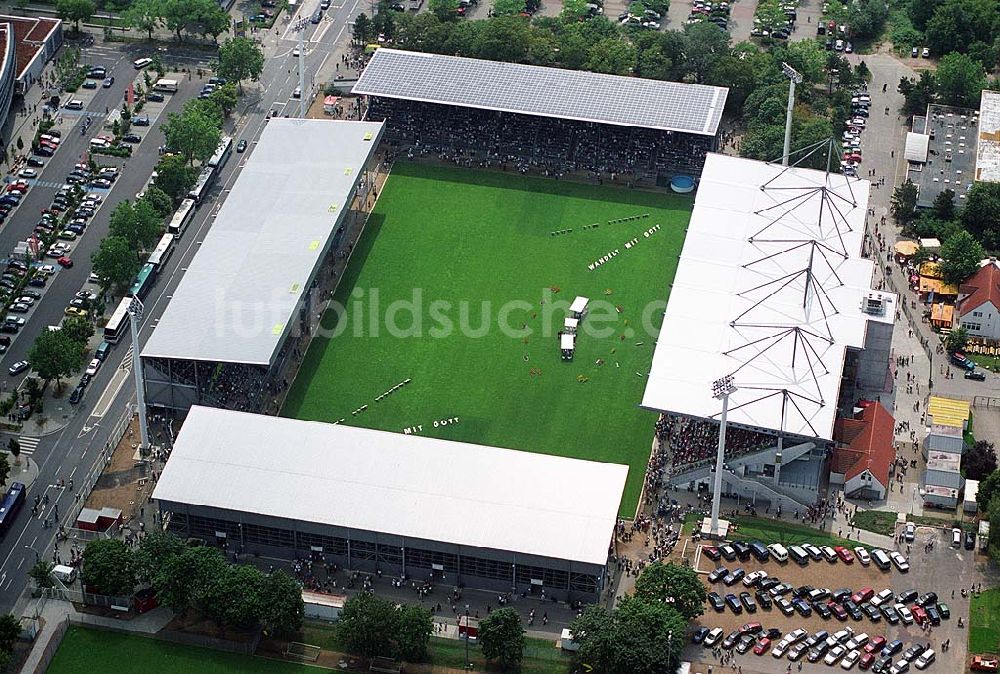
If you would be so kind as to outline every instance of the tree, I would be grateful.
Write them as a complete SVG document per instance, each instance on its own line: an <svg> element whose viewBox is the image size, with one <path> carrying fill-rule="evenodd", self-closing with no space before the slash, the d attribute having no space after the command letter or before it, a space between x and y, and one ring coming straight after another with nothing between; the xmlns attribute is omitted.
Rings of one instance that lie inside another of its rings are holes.
<svg viewBox="0 0 1000 674"><path fill-rule="evenodd" d="M141 267L136 251L125 238L118 236L108 236L102 240L97 251L92 255L93 271L110 285L120 289L128 287Z"/></svg>
<svg viewBox="0 0 1000 674"><path fill-rule="evenodd" d="M254 626L262 612L261 599L261 591L264 575L260 570L251 565L228 565L216 586L219 590L217 599L209 604L213 610L221 609L218 622L244 629Z"/></svg>
<svg viewBox="0 0 1000 674"><path fill-rule="evenodd" d="M586 607L583 612L572 623L570 628L574 641L580 645L576 660L580 663L586 663L595 672L613 672L618 648L615 642L615 623L614 614L602 605L593 604Z"/></svg>
<svg viewBox="0 0 1000 674"><path fill-rule="evenodd" d="M688 43L687 64L688 69L698 83L703 83L706 79L718 60L730 53L729 35L710 22L698 22L700 23L685 26L683 31Z"/></svg>
<svg viewBox="0 0 1000 674"><path fill-rule="evenodd" d="M218 36L229 29L231 19L227 11L220 6L215 0L195 0L195 9L196 21L200 27L200 33L204 36L211 36L214 42L218 43Z"/></svg>
<svg viewBox="0 0 1000 674"><path fill-rule="evenodd" d="M928 71L922 71L916 81L905 77L901 78L897 90L905 97L903 112L908 115L922 115L926 113L927 106L935 101L937 94L937 84L934 76Z"/></svg>
<svg viewBox="0 0 1000 674"><path fill-rule="evenodd" d="M369 40L372 33L371 20L363 11L356 17L352 33L355 44L366 44Z"/></svg>
<svg viewBox="0 0 1000 674"><path fill-rule="evenodd" d="M966 328L960 326L954 329L945 337L944 344L947 351L951 353L964 350L968 341L968 334Z"/></svg>
<svg viewBox="0 0 1000 674"><path fill-rule="evenodd" d="M194 2L193 0L166 0L161 2L161 13L164 26L175 33L178 41L182 41L182 30L196 17Z"/></svg>
<svg viewBox="0 0 1000 674"><path fill-rule="evenodd" d="M145 191L140 201L148 202L161 218L165 218L173 212L173 205L170 196L156 185L150 185Z"/></svg>
<svg viewBox="0 0 1000 674"><path fill-rule="evenodd" d="M608 38L598 42L590 49L588 59L585 65L585 70L602 73L620 75L627 75L632 73L636 65L636 51L632 44L621 38Z"/></svg>
<svg viewBox="0 0 1000 674"><path fill-rule="evenodd" d="M190 165L196 160L203 162L210 158L218 147L221 137L221 131L215 120L197 109L186 109L180 114L170 113L167 120L161 127L166 138L166 145L169 150L181 154Z"/></svg>
<svg viewBox="0 0 1000 674"><path fill-rule="evenodd" d="M487 617L480 622L479 635L483 656L489 660L498 660L503 667L508 668L516 667L522 660L525 643L524 630L521 623L521 619L516 609L509 607L504 607L491 612Z"/></svg>
<svg viewBox="0 0 1000 674"><path fill-rule="evenodd" d="M965 54L957 53L948 53L940 59L934 78L937 86L937 94L943 104L971 108L977 108L980 102L982 90L987 87L987 75L982 64Z"/></svg>
<svg viewBox="0 0 1000 674"><path fill-rule="evenodd" d="M89 20L94 14L96 10L95 4L90 0L57 0L56 5L56 10L57 14L62 20L74 22L75 31L80 32L80 22Z"/></svg>
<svg viewBox="0 0 1000 674"><path fill-rule="evenodd" d="M670 563L654 562L645 568L635 583L635 596L648 602L664 602L671 605L682 615L690 620L702 615L707 597L705 586L692 567Z"/></svg>
<svg viewBox="0 0 1000 674"><path fill-rule="evenodd" d="M156 167L157 175L154 186L160 189L172 199L174 203L179 203L187 194L198 178L198 171L189 165L184 158L176 155L169 155L161 158Z"/></svg>
<svg viewBox="0 0 1000 674"><path fill-rule="evenodd" d="M31 363L32 367L45 382L56 380L56 391L61 393L62 385L62 378L70 376L79 371L83 364L83 353L79 344L62 331L42 330L36 339L29 352L28 359Z"/></svg>
<svg viewBox="0 0 1000 674"><path fill-rule="evenodd" d="M121 16L129 26L146 32L149 40L153 39L153 32L160 24L162 17L162 10L163 6L161 0L134 0L128 8Z"/></svg>
<svg viewBox="0 0 1000 674"><path fill-rule="evenodd" d="M35 581L37 587L42 588L49 588L54 587L54 582L51 575L54 565L44 560L38 560L28 572L29 577Z"/></svg>
<svg viewBox="0 0 1000 674"><path fill-rule="evenodd" d="M7 458L7 454L4 453L0 453L0 485L6 485L11 471L11 466Z"/></svg>
<svg viewBox="0 0 1000 674"><path fill-rule="evenodd" d="M0 617L0 652L8 654L12 652L15 644L20 636L22 630L20 620L12 614L8 613Z"/></svg>
<svg viewBox="0 0 1000 674"><path fill-rule="evenodd" d="M304 603L302 597L301 587L293 577L279 570L264 577L261 588L261 600L262 612L258 619L266 633L280 637L295 634L301 628L304 617Z"/></svg>
<svg viewBox="0 0 1000 674"><path fill-rule="evenodd" d="M439 21L454 21L458 16L457 12L458 8L458 0L429 0L428 6L431 11Z"/></svg>
<svg viewBox="0 0 1000 674"><path fill-rule="evenodd" d="M76 343L81 350L85 348L90 338L94 335L95 331L93 323L85 318L76 316L65 318L62 324L62 330L72 342Z"/></svg>
<svg viewBox="0 0 1000 674"><path fill-rule="evenodd" d="M933 209L936 217L942 220L953 220L956 214L955 205L955 192L950 189L945 189L938 194L933 203Z"/></svg>
<svg viewBox="0 0 1000 674"><path fill-rule="evenodd" d="M421 606L405 604L397 610L395 642L396 646L396 657L411 662L418 662L426 659L429 640L434 628L433 618L431 611Z"/></svg>
<svg viewBox="0 0 1000 674"><path fill-rule="evenodd" d="M993 443L983 440L979 440L962 455L961 466L967 480L982 480L996 471L997 467L997 457Z"/></svg>
<svg viewBox="0 0 1000 674"><path fill-rule="evenodd" d="M943 259L940 265L943 280L948 284L958 286L978 270L981 262L986 256L985 249L966 231L962 230L944 242L941 251Z"/></svg>
<svg viewBox="0 0 1000 674"><path fill-rule="evenodd" d="M227 84L219 87L210 94L207 100L216 106L220 112L220 117L227 117L236 107L238 100L237 90L235 85L231 84Z"/></svg>
<svg viewBox="0 0 1000 674"><path fill-rule="evenodd" d="M347 651L367 657L372 657L389 654L390 642L395 633L396 611L392 602L368 593L360 593L348 599L343 607L338 628L338 636L343 646Z"/></svg>
<svg viewBox="0 0 1000 674"><path fill-rule="evenodd" d="M590 13L587 0L564 0L562 4L562 9L560 15L561 18L567 21L578 21L587 18Z"/></svg>
<svg viewBox="0 0 1000 674"><path fill-rule="evenodd" d="M169 558L153 573L152 586L156 591L160 603L168 606L176 612L181 613L194 606L201 606L203 598L209 593L211 584L219 581L227 565L222 553L216 548L205 546L185 548L184 553Z"/></svg>
<svg viewBox="0 0 1000 674"><path fill-rule="evenodd" d="M916 217L917 187L909 180L908 180L895 189L891 201L891 212L896 221L905 226L911 222Z"/></svg>
<svg viewBox="0 0 1000 674"><path fill-rule="evenodd" d="M174 535L158 529L154 529L149 531L141 541L139 547L133 554L134 571L138 581L144 583L151 583L157 570L163 566L170 560L183 554L187 547L181 539Z"/></svg>
<svg viewBox="0 0 1000 674"><path fill-rule="evenodd" d="M264 56L261 48L250 39L243 37L236 37L225 41L219 46L219 74L228 80L237 83L242 94L242 84L243 80L259 81L264 65Z"/></svg>
<svg viewBox="0 0 1000 674"><path fill-rule="evenodd" d="M21 452L21 447L20 443L17 438L11 437L8 443L8 451L11 455L15 457L15 464L19 464L19 456Z"/></svg>
<svg viewBox="0 0 1000 674"><path fill-rule="evenodd" d="M84 551L83 580L88 592L113 596L130 596L135 588L136 581L133 569L131 551L121 539L98 539L88 543Z"/></svg>
<svg viewBox="0 0 1000 674"><path fill-rule="evenodd" d="M961 212L960 218L963 226L978 240L987 248L993 250L1000 248L1000 183L981 181L975 181L966 196L965 205Z"/></svg>
<svg viewBox="0 0 1000 674"><path fill-rule="evenodd" d="M516 15L520 14L526 10L526 4L525 0L494 0L493 7L493 14L497 16Z"/></svg>
<svg viewBox="0 0 1000 674"><path fill-rule="evenodd" d="M571 630L580 647L577 656L578 663L589 665L594 672L603 673L657 674L676 671L685 642L686 620L675 608L664 602L647 602L636 597L628 597L622 601L612 613L599 606L591 606L572 623Z"/></svg>
<svg viewBox="0 0 1000 674"><path fill-rule="evenodd" d="M988 512L991 503L1000 493L1000 471L994 471L980 481L979 489L976 496L979 511L982 513Z"/></svg>

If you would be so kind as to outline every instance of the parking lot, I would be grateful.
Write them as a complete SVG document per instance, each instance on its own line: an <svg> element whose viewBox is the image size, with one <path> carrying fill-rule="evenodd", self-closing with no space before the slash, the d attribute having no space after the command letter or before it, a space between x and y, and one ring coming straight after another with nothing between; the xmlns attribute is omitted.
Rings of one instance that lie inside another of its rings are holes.
<svg viewBox="0 0 1000 674"><path fill-rule="evenodd" d="M723 597L727 594L755 593L755 589L746 587L742 580L728 587L722 582L708 583L708 572L720 566L732 570L740 566L747 574L760 570L796 588L805 585L835 591L845 587L854 593L868 586L876 593L888 589L896 596L891 600L894 605L900 593L914 589L920 596L933 590L950 609L950 619L943 619L940 625L924 629L915 622L889 624L883 615L876 623L863 615L859 621L849 617L843 622L834 617L822 618L814 610L809 618L798 614L784 615L776 604L768 609L759 606L753 614L744 609L738 616L728 606L719 613L707 604L705 613L694 622L694 627L721 628L726 635L747 623L759 621L765 629L776 628L784 635L801 628L812 634L823 629L832 634L847 627L873 638L880 635L890 642L897 639L902 641L904 650L914 644L931 645L935 652L935 660L924 671L933 672L956 672L965 671L967 626L958 627L959 616L966 622L970 598L961 596L962 587L968 590L981 579L975 564L984 562L979 553L950 547L951 535L949 530L920 527L909 552L910 572L902 573L895 569L881 571L873 564L812 561L806 566L799 566L791 560L783 564L772 560L761 563L753 557L745 561L711 560L703 554L698 555L696 566L708 588ZM742 655L731 650L734 664L746 674L753 672L784 673L790 665L795 671L828 672L841 668L839 661L832 666L819 662L809 663L805 655L793 663L786 657L774 657L771 653L776 639L761 656L751 650ZM690 644L684 655L694 664L692 672L706 674L710 667L721 668L721 662L710 649ZM948 651L942 651L941 644L950 638L951 642ZM933 542L933 550L924 552L927 542ZM906 554L906 544L901 544L901 551ZM898 654L893 657L893 663L900 659ZM783 596L792 599L792 592ZM912 609L913 601L905 604Z"/></svg>

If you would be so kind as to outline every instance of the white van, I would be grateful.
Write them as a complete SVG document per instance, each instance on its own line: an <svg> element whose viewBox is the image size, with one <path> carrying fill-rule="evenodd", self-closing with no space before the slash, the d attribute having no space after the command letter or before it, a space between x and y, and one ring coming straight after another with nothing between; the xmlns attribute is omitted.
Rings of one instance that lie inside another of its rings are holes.
<svg viewBox="0 0 1000 674"><path fill-rule="evenodd" d="M875 549L871 551L872 559L878 568L884 571L888 571L891 567L892 563L888 555L882 549Z"/></svg>
<svg viewBox="0 0 1000 674"><path fill-rule="evenodd" d="M75 581L77 574L77 569L74 567L63 565L55 565L51 573L53 577L54 577L64 584L70 584Z"/></svg>
<svg viewBox="0 0 1000 674"><path fill-rule="evenodd" d="M65 106L66 109L71 110L83 110L84 106L84 102L79 99L71 99Z"/></svg>
<svg viewBox="0 0 1000 674"><path fill-rule="evenodd" d="M144 68L152 64L153 60L150 58L140 58L133 62L135 69L139 70Z"/></svg>
<svg viewBox="0 0 1000 674"><path fill-rule="evenodd" d="M109 147L110 144L105 140L101 138L94 138L89 141L90 149L103 149Z"/></svg>
<svg viewBox="0 0 1000 674"><path fill-rule="evenodd" d="M952 547L956 548L956 549L961 547L962 531L960 528L952 528Z"/></svg>
<svg viewBox="0 0 1000 674"><path fill-rule="evenodd" d="M788 562L788 551L784 546L778 543L775 543L768 546L768 549L775 560L782 563Z"/></svg>

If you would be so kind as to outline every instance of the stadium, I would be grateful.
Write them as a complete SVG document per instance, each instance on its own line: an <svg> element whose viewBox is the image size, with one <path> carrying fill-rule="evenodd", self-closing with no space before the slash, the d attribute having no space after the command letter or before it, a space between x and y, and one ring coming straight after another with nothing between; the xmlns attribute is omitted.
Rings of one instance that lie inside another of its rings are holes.
<svg viewBox="0 0 1000 674"><path fill-rule="evenodd" d="M365 122L271 119L141 354L148 405L162 414L185 418L153 496L171 529L215 543L270 556L322 555L346 568L397 575L428 574L436 581L511 592L542 592L559 601L595 601L606 587L608 550L617 521L636 514L658 415L639 406L691 210L690 192L717 137L726 89L378 50L356 86L367 112ZM470 80L503 83L498 87L455 87Z"/></svg>

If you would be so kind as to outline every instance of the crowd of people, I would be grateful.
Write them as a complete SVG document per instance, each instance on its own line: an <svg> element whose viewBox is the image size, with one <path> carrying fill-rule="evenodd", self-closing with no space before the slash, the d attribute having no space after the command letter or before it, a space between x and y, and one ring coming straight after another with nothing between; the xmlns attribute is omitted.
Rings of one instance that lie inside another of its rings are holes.
<svg viewBox="0 0 1000 674"><path fill-rule="evenodd" d="M597 181L609 180L626 184L655 184L661 177L679 173L696 177L700 174L713 138L637 127L628 127L384 98L371 98L366 119L387 121L385 145L396 152L396 156L430 156L466 167L496 168L559 177L569 173L586 174Z"/></svg>
<svg viewBox="0 0 1000 674"><path fill-rule="evenodd" d="M719 423L712 421L661 415L656 424L656 435L660 445L666 447L670 455L670 471L674 474L713 462L717 451L719 432ZM771 435L728 425L726 436L726 457L733 458L763 450L775 445L777 440ZM661 457L656 459L659 464L664 464L665 460ZM657 469L662 471L662 465Z"/></svg>

